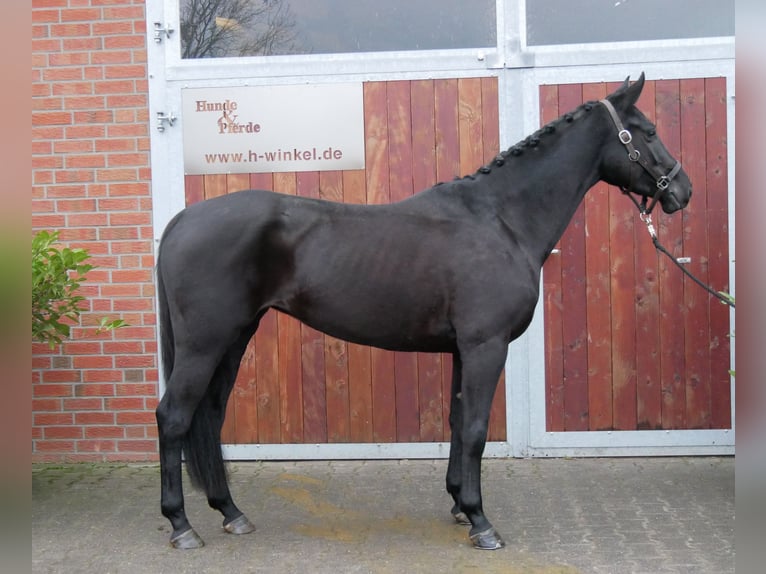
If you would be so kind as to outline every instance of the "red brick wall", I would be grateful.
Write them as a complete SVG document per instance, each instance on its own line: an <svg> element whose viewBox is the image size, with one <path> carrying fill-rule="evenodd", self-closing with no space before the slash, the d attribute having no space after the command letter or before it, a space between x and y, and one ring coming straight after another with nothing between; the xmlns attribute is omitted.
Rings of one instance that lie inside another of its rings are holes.
<svg viewBox="0 0 766 574"><path fill-rule="evenodd" d="M59 230L64 243L88 249L98 267L90 273L81 293L89 298L80 326L73 328L71 339L51 351L46 345L32 344L33 355L33 461L156 460L157 449L154 417L158 388L154 300L149 151L149 123L144 2L140 0L33 0L32 49L33 112L32 117L32 228ZM97 333L96 325L102 316L124 319L131 325L110 333Z"/></svg>

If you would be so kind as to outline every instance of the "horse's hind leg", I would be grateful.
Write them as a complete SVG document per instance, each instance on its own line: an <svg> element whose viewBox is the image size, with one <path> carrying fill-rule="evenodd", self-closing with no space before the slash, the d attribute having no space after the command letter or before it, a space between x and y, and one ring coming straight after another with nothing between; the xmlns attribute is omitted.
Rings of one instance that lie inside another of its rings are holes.
<svg viewBox="0 0 766 574"><path fill-rule="evenodd" d="M481 488L481 460L486 442L492 401L507 351L507 345L501 337L467 348L461 348L461 389L462 429L454 429L461 434L462 450L460 454L460 484L458 497L460 510L466 515L472 526L469 535L475 547L482 549L495 549L503 547L505 543L485 515L483 510Z"/></svg>
<svg viewBox="0 0 766 574"><path fill-rule="evenodd" d="M219 364L205 398L210 402L210 421L213 441L219 446L209 449L207 454L208 474L209 478L201 485L206 493L209 505L223 514L223 528L227 533L242 534L253 532L256 528L235 504L230 493L220 446L220 436L225 416L227 401L235 382L241 359L255 329L249 329L243 333L238 342L230 348Z"/></svg>
<svg viewBox="0 0 766 574"><path fill-rule="evenodd" d="M186 356L180 354L176 356L175 366L168 382L166 391L156 410L159 440L159 452L161 471L161 512L171 523L173 530L171 536L171 545L177 548L197 548L205 544L191 526L184 510L181 455L183 444L198 405L204 395L217 364L217 358L208 354L195 354L191 353Z"/></svg>

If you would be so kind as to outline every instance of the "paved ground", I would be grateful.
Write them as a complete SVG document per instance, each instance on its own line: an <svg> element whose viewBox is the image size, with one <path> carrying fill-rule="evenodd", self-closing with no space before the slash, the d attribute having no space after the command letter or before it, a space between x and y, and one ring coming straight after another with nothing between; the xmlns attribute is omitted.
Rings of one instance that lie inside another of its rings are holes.
<svg viewBox="0 0 766 574"><path fill-rule="evenodd" d="M485 510L508 544L505 549L489 552L471 549L466 528L452 523L449 498L443 488L446 461L291 462L231 463L230 470L234 499L257 526L257 532L239 537L222 532L220 515L208 508L201 494L187 488L187 513L207 546L194 551L175 551L168 546L169 525L159 512L159 468L154 465L33 466L32 571L39 573L217 573L221 572L294 573L449 573L453 572L520 573L716 573L734 572L734 458L640 458L632 459L486 460L483 466Z"/></svg>

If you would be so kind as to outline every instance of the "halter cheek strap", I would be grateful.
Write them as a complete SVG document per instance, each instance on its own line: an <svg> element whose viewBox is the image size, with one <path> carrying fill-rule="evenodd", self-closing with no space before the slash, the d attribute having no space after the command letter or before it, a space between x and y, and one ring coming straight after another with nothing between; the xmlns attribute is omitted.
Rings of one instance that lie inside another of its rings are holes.
<svg viewBox="0 0 766 574"><path fill-rule="evenodd" d="M646 209L646 197L644 197L643 207L638 208L648 214L652 211L657 202L667 190L671 182L681 169L681 164L677 160L674 166L668 174L663 174L659 172L656 165L650 164L640 153L635 147L632 142L632 134L623 125L613 105L606 99L599 100L605 107L609 113L618 131L618 138L628 151L628 157L630 161L637 163L655 179L657 189L653 195L651 204ZM627 193L633 191L623 187L623 191Z"/></svg>

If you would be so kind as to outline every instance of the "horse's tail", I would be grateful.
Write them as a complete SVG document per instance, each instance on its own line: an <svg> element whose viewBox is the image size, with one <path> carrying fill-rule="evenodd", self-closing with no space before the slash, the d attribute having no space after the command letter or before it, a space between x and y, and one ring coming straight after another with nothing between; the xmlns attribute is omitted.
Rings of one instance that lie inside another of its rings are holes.
<svg viewBox="0 0 766 574"><path fill-rule="evenodd" d="M225 470L221 451L220 432L224 415L227 396L227 384L218 384L222 374L218 368L193 414L189 428L182 440L182 444L188 473L194 486L202 489L208 494L221 492L227 488ZM172 318L160 263L162 255L162 242L161 240L156 269L159 310L160 336L160 351L162 359L164 379L167 387L174 369L175 353L175 341ZM168 224L163 237L168 234L178 221L178 216Z"/></svg>
<svg viewBox="0 0 766 574"><path fill-rule="evenodd" d="M227 478L221 448L220 432L224 413L220 407L220 397L216 396L220 386L215 384L215 377L213 383L208 388L193 416L190 428L184 438L183 446L186 462L187 471L193 485L201 489L209 495L226 492L227 488Z"/></svg>
<svg viewBox="0 0 766 574"><path fill-rule="evenodd" d="M160 337L160 350L162 362L163 376L166 386L173 371L175 354L175 343L168 302L160 265L160 255L159 253L156 268L156 277L158 293L158 301Z"/></svg>

